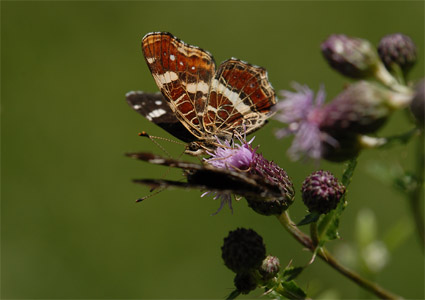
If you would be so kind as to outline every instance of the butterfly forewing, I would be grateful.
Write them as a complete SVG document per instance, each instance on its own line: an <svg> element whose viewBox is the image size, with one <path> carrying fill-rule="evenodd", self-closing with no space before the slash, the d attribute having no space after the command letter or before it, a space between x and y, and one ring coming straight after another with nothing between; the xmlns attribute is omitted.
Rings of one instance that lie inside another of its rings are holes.
<svg viewBox="0 0 425 300"><path fill-rule="evenodd" d="M161 93L147 93L139 91L133 91L126 94L126 98L128 103L131 107L150 121L156 124L174 136L185 142L191 142L196 140L195 136L184 126L172 111L167 101Z"/></svg>
<svg viewBox="0 0 425 300"><path fill-rule="evenodd" d="M161 91L169 102L171 108L181 122L199 139L203 136L203 130L202 118L207 99L212 78L215 72L215 64L212 56L207 52L197 47L186 44L168 33L150 33L143 38L142 47L147 63L156 82Z"/></svg>

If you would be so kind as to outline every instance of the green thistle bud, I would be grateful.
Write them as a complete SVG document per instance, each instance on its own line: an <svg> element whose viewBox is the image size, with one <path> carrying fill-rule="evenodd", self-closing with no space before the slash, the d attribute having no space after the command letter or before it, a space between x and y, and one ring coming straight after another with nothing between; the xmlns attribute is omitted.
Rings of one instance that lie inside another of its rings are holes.
<svg viewBox="0 0 425 300"><path fill-rule="evenodd" d="M415 118L416 119L419 126L424 127L424 113L425 107L424 109L425 99L425 79L423 79L416 85L415 90L415 95L410 105L410 109Z"/></svg>
<svg viewBox="0 0 425 300"><path fill-rule="evenodd" d="M339 34L335 34L328 37L321 45L321 50L323 55L330 65L332 67L344 75L353 78L365 78L371 76L375 73L377 67L380 63L379 57L377 52L373 45L369 41L362 39Z"/></svg>
<svg viewBox="0 0 425 300"><path fill-rule="evenodd" d="M345 188L330 172L321 170L313 173L306 178L303 183L302 188L302 198L304 203L308 208L310 212L318 212L322 214L325 214L332 210L336 208L343 195L345 192Z"/></svg>
<svg viewBox="0 0 425 300"><path fill-rule="evenodd" d="M250 173L257 175L266 179L266 182L270 184L269 187L277 190L280 196L267 199L263 197L258 198L250 197L246 197L249 206L258 213L264 215L279 215L291 205L294 199L294 188L291 180L285 171L272 161L267 161L260 153L253 156Z"/></svg>
<svg viewBox="0 0 425 300"><path fill-rule="evenodd" d="M239 291L243 294L247 294L251 291L256 289L257 285L257 279L253 273L249 272L244 272L240 273L237 273L234 279L234 284L238 291Z"/></svg>
<svg viewBox="0 0 425 300"><path fill-rule="evenodd" d="M264 259L262 264L259 270L264 280L268 280L276 276L280 269L280 262L278 258L274 256L269 255Z"/></svg>
<svg viewBox="0 0 425 300"><path fill-rule="evenodd" d="M416 62L417 56L417 51L415 45L409 36L404 35L400 33L396 33L398 34L393 34L383 37L379 43L378 47L378 51L379 55L385 66L389 71L396 71L397 66L406 74Z"/></svg>
<svg viewBox="0 0 425 300"><path fill-rule="evenodd" d="M261 266L262 262L266 256L266 249L262 237L253 230L251 229L239 228L233 231L230 231L228 236L224 239L224 243L221 249L222 251L222 257L226 266L236 273L242 273L257 269Z"/></svg>

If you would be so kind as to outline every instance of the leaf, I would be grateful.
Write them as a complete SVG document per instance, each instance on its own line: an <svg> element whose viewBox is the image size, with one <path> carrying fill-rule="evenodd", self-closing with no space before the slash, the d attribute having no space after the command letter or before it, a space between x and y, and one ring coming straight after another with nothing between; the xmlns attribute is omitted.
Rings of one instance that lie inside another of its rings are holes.
<svg viewBox="0 0 425 300"><path fill-rule="evenodd" d="M282 282L281 285L283 288L283 290L279 292L280 294L289 299L305 299L307 295L306 294L294 281L289 281L285 282Z"/></svg>
<svg viewBox="0 0 425 300"><path fill-rule="evenodd" d="M235 291L231 291L233 292L229 294L230 295L226 297L226 300L232 300L239 296L242 293L238 290L233 290Z"/></svg>
<svg viewBox="0 0 425 300"><path fill-rule="evenodd" d="M327 214L320 217L318 223L318 238L322 245L327 241L337 239L340 237L338 232L339 224L339 220L342 213L347 205L346 197L349 184L350 184L355 168L357 164L357 157L348 162L347 166L342 176L341 182L346 187L346 191L336 208Z"/></svg>
<svg viewBox="0 0 425 300"><path fill-rule="evenodd" d="M290 281L296 278L304 269L304 267L287 267L283 272L283 277L288 277L283 279L285 280L283 281Z"/></svg>
<svg viewBox="0 0 425 300"><path fill-rule="evenodd" d="M317 221L319 219L320 215L320 213L314 211L314 212L308 214L296 225L299 226L306 225Z"/></svg>

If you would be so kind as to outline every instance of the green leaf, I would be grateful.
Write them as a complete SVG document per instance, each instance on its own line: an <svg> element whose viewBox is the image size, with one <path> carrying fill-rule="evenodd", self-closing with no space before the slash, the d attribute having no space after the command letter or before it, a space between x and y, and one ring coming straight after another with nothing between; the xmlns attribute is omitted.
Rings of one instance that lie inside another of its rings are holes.
<svg viewBox="0 0 425 300"><path fill-rule="evenodd" d="M233 290L235 291L231 291L233 292L229 294L230 295L226 297L226 300L232 300L239 296L242 293L238 290Z"/></svg>
<svg viewBox="0 0 425 300"><path fill-rule="evenodd" d="M339 229L339 220L342 213L347 205L346 198L348 187L351 182L352 177L354 173L355 168L357 164L357 157L349 161L343 174L341 182L346 187L346 191L337 207L331 211L327 214L320 217L318 221L318 238L322 245L327 241L333 240L339 238L338 227Z"/></svg>
<svg viewBox="0 0 425 300"><path fill-rule="evenodd" d="M320 215L321 214L317 212L313 212L308 214L296 225L299 226L306 225L317 221L319 219Z"/></svg>
<svg viewBox="0 0 425 300"><path fill-rule="evenodd" d="M304 269L304 267L287 267L283 272L284 281L290 281L296 278Z"/></svg>
<svg viewBox="0 0 425 300"><path fill-rule="evenodd" d="M289 299L305 299L307 295L306 294L294 281L289 281L285 282L282 282L281 285L283 289L283 290L279 292L280 294Z"/></svg>

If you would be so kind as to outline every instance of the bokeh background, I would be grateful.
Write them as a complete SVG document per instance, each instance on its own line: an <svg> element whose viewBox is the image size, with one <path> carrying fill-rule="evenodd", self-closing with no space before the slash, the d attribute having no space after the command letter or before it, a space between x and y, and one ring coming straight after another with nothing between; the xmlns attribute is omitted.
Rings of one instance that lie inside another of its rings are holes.
<svg viewBox="0 0 425 300"><path fill-rule="evenodd" d="M215 2L177 1L103 1L1 1L1 122L2 151L1 256L2 299L71 298L183 298L222 299L232 291L234 274L222 264L220 248L228 231L241 227L253 228L264 237L268 252L279 257L282 264L305 265L311 257L280 225L274 217L260 216L248 208L244 199L234 205L234 214L225 208L217 216L210 216L220 205L210 197L200 198L200 191L169 190L136 205L135 199L149 194L148 188L131 183L132 178L158 178L165 175L166 169L125 158L123 154L130 151L150 151L161 154L160 150L148 140L136 136L141 129L163 137L173 138L136 113L126 104L124 94L132 90L158 91L139 50L141 38L150 31L168 31L187 42L209 50L218 63L230 57L236 57L267 68L270 80L276 90L289 89L294 81L307 84L316 91L323 82L330 100L348 81L328 67L319 50L320 43L331 33L343 33L368 39L376 45L385 34L400 32L410 35L419 48L419 60L410 78L424 77L424 1L361 1L357 2L315 1L219 1ZM385 287L407 298L424 298L424 262L421 248L414 232L407 201L369 171L376 162L407 169L413 168L414 143L384 151L367 151L362 154L350 189L349 204L341 222L341 240L328 244L331 250L344 256L356 256L356 229L365 214L375 220L377 238L384 239L390 229L395 229L401 237L383 270L372 278ZM315 298L374 298L318 259L296 281ZM280 124L272 121L256 134L256 143L264 155L286 169L298 192L304 178L316 168L312 165L289 161L285 153L291 140L276 140L273 133ZM385 135L400 133L412 127L403 111L395 115L381 132ZM294 221L299 221L306 211L298 197L290 211ZM320 167L341 175L344 165L323 162ZM164 147L176 157L181 154L183 146L163 142ZM166 178L181 179L180 171L171 171ZM351 261L353 268L364 273L364 267ZM247 297L257 297L261 290Z"/></svg>

